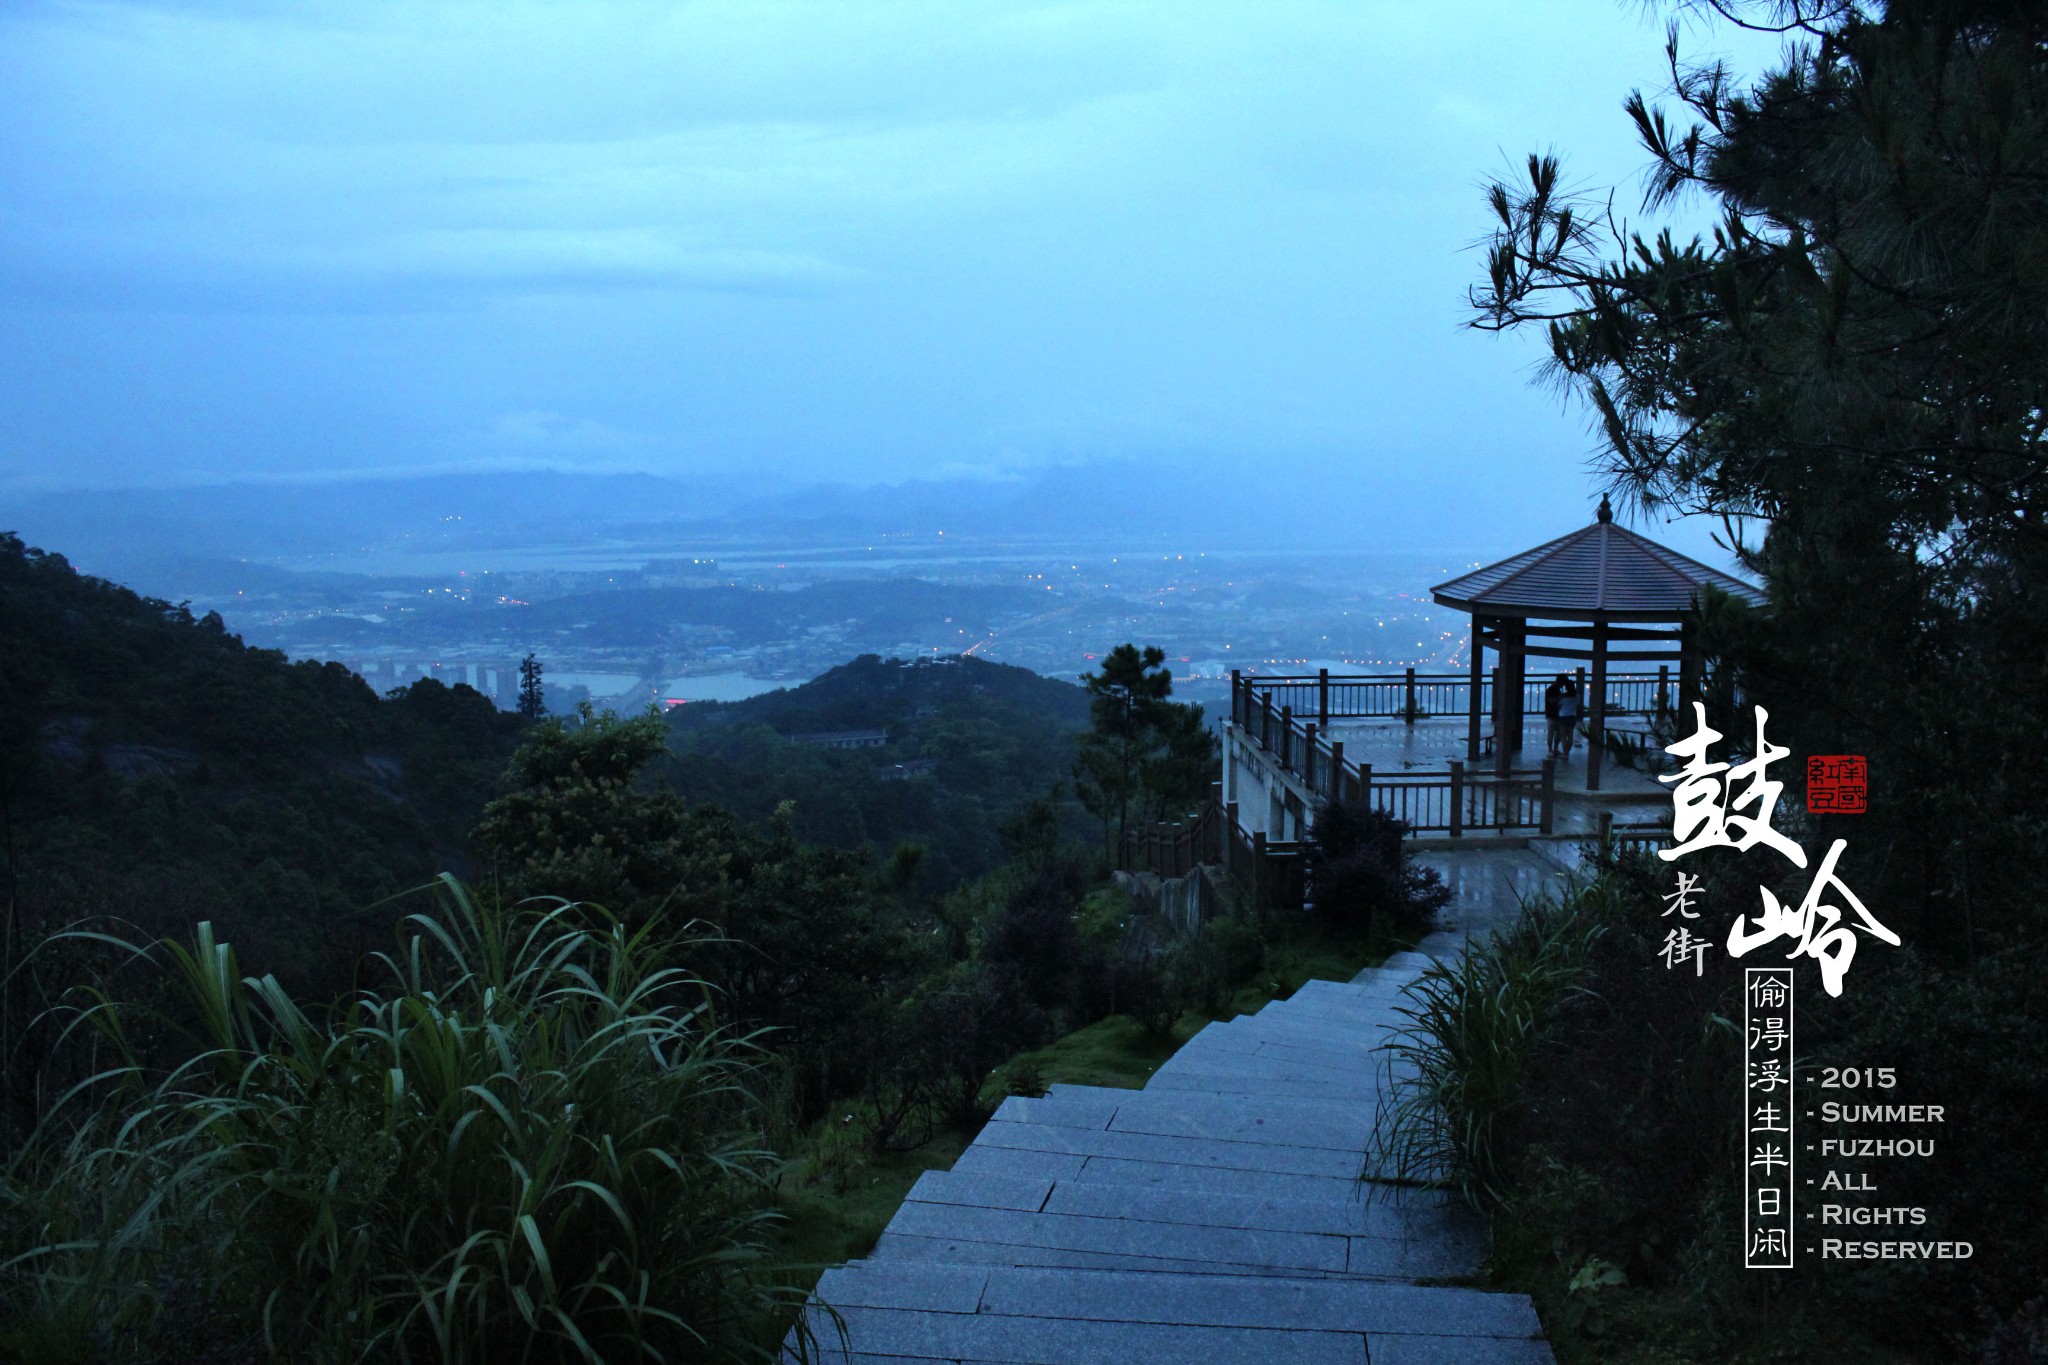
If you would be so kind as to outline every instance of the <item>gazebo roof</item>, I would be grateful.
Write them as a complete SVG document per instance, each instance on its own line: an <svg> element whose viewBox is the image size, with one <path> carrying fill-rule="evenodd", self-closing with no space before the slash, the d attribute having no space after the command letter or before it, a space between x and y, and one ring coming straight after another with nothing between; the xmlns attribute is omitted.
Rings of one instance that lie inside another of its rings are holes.
<svg viewBox="0 0 2048 1365"><path fill-rule="evenodd" d="M1674 620L1689 612L1701 586L1708 583L1751 604L1762 605L1765 596L1753 586L1612 523L1610 505L1603 496L1595 524L1432 588L1437 604L1484 615L1557 619Z"/></svg>

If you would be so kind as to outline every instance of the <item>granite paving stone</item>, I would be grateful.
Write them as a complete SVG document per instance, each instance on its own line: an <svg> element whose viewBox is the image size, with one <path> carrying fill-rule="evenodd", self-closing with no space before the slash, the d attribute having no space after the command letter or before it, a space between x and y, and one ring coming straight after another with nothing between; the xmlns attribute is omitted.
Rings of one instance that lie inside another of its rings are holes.
<svg viewBox="0 0 2048 1365"><path fill-rule="evenodd" d="M1072 1216L1049 1213L905 1202L889 1225L889 1231L930 1238L1140 1256L1157 1255L1167 1249L1176 1260L1217 1265L1306 1270L1327 1273L1347 1271L1350 1254L1346 1237L1185 1223L1166 1226L1122 1218Z"/></svg>
<svg viewBox="0 0 2048 1365"><path fill-rule="evenodd" d="M914 1359L1040 1362L1044 1365L1317 1365L1367 1365L1364 1337L1360 1332L1326 1332L1111 1321L997 1314L949 1315L880 1308L842 1309L848 1333L863 1351ZM823 1360L834 1361L836 1330L822 1318L814 1325L826 1347Z"/></svg>
<svg viewBox="0 0 2048 1365"><path fill-rule="evenodd" d="M976 1140L981 1145L1187 1165L1356 1179L1362 1168L1362 1155L1353 1151L1165 1135L1070 1128L1053 1125L990 1121Z"/></svg>
<svg viewBox="0 0 2048 1365"><path fill-rule="evenodd" d="M1346 982L1315 980L1254 1014L1205 1026L1138 1089L1055 1084L1043 1098L1007 1098L951 1170L921 1175L867 1258L825 1273L817 1297L843 1314L854 1353L838 1351L836 1328L815 1308L832 1359L868 1365L1090 1365L1216 1362L1226 1365L1555 1365L1528 1298L1423 1282L1471 1275L1485 1260L1487 1228L1448 1192L1360 1178L1385 1160L1373 1150L1388 1086L1410 1067L1386 1048L1411 1021L1409 987L1435 958L1461 952L1466 933L1506 919L1499 897L1532 878L1518 849L1489 855L1467 850L1437 856L1457 884L1448 930Z"/></svg>

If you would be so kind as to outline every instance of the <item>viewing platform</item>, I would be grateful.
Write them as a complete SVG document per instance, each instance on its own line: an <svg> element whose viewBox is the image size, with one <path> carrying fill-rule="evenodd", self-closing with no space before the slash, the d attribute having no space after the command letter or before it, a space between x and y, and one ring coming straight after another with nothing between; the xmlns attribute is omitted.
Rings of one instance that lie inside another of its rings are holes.
<svg viewBox="0 0 2048 1365"><path fill-rule="evenodd" d="M1670 791L1648 771L1660 746L1651 733L1656 717L1678 714L1704 690L1710 665L1694 633L1701 604L1716 596L1759 608L1766 600L1753 586L1614 524L1604 497L1594 524L1431 589L1436 604L1472 614L1465 672L1263 676L1233 671L1219 787L1195 821L1131 831L1119 856L1121 868L1180 878L1200 864L1220 864L1263 904L1301 904L1305 844L1319 811L1332 805L1385 812L1405 822L1420 846L1458 847L1563 838L1656 847L1669 840ZM1550 695L1568 700L1577 717L1570 755L1533 757L1548 728Z"/></svg>

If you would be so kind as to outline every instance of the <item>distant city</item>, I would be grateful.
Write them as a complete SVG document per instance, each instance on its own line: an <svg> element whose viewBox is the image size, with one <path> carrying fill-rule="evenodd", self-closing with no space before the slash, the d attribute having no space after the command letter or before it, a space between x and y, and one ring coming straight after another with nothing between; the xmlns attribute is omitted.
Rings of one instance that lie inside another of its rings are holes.
<svg viewBox="0 0 2048 1365"><path fill-rule="evenodd" d="M1219 700L1231 671L1451 669L1463 662L1463 623L1429 603L1427 587L1470 566L1411 554L1266 555L1185 550L1122 553L1101 546L982 540L932 529L858 544L732 543L640 558L630 546L505 547L475 556L423 555L439 563L407 573L403 556L384 556L387 573L307 573L216 563L172 588L197 611L216 611L246 640L302 658L341 661L382 691L425 676L469 684L510 708L517 696L519 660L531 652L544 663L550 709L565 710L584 700L621 710L740 697L804 681L854 657L975 656L1074 681L1115 643L1129 640L1165 649L1181 696Z"/></svg>

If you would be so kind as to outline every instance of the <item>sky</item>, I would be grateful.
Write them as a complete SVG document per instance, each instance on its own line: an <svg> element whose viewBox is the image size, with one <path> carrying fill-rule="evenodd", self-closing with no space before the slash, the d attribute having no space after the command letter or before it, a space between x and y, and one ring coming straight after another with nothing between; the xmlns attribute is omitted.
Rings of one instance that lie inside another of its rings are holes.
<svg viewBox="0 0 2048 1365"><path fill-rule="evenodd" d="M988 476L1113 460L1160 472L1185 459L1311 474L1333 489L1466 484L1553 531L1579 523L1594 491L1584 414L1530 381L1541 338L1468 331L1464 290L1482 274L1483 181L1539 150L1561 151L1573 182L1618 188L1616 207L1638 217L1643 159L1620 105L1631 88L1663 85L1664 16L1612 0L1037 3L328 3L12 1L0 11L0 491L515 468L748 476L766 486ZM1771 52L1712 31L1686 41L1755 69Z"/></svg>

